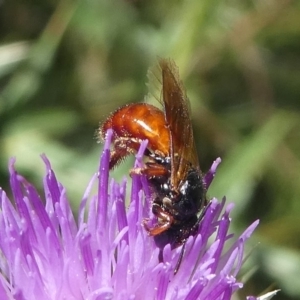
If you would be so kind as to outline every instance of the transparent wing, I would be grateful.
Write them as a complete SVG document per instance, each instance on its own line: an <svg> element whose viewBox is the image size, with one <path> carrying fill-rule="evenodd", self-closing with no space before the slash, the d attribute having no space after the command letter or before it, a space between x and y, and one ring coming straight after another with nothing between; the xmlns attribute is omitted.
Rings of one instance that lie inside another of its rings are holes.
<svg viewBox="0 0 300 300"><path fill-rule="evenodd" d="M189 108L189 101L186 95L184 88L180 79L177 67L173 61L165 59L162 59L158 62L162 73L162 97L165 113L166 123L169 125L171 134L170 141L171 139L171 150L170 148L172 166L171 171L171 183L174 189L178 189L182 179L186 178L187 173L191 166L195 168L199 168L199 165L197 153L195 146Z"/></svg>

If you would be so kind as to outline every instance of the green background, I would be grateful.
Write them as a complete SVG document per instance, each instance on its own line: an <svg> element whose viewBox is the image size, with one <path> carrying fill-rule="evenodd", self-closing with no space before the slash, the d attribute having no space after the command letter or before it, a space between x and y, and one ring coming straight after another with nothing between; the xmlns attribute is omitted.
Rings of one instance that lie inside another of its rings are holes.
<svg viewBox="0 0 300 300"><path fill-rule="evenodd" d="M204 173L216 157L222 157L223 161L208 194L220 198L226 195L229 201L235 203L232 230L239 233L255 220L260 219L260 225L248 245L251 254L241 275L247 282L239 296L240 300L250 294L255 295L277 288L282 290L275 299L300 299L300 293L300 45L300 2L285 0L230 1L202 0L152 0L121 1L107 0L67 1L10 0L1 2L0 15L0 186L9 191L7 165L9 157L16 156L18 170L41 189L44 166L38 155L46 153L59 179L67 189L75 209L91 176L97 169L101 147L95 137L96 129L108 114L123 104L142 101L147 92L147 69L156 63L158 56L175 59L190 100L194 129L201 167ZM127 161L114 171L114 176L119 179L128 172L131 162Z"/></svg>

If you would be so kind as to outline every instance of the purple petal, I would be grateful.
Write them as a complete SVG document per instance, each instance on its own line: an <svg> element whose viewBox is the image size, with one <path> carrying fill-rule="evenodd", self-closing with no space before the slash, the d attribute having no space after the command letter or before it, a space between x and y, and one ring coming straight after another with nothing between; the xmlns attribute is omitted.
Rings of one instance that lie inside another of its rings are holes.
<svg viewBox="0 0 300 300"><path fill-rule="evenodd" d="M221 162L221 158L217 158L213 163L209 171L205 174L204 178L204 182L207 189L208 189L213 180L214 176L215 178L217 168Z"/></svg>
<svg viewBox="0 0 300 300"><path fill-rule="evenodd" d="M258 222L253 223L238 239L234 240L233 235L229 232L230 216L233 204L226 205L224 198L220 203L216 198L211 200L206 210L196 235L189 237L186 243L178 273L174 276L174 271L181 253L182 247L172 249L168 244L163 250L164 263L159 263L158 257L160 249L155 245L153 238L148 235L142 224L144 218L153 218L151 210L151 192L145 177L133 174L130 201L126 206L126 179L119 184L113 180L109 181L109 160L112 131L108 131L98 173L93 176L83 196L79 210L77 224L71 210L65 189L58 181L48 159L42 155L46 170L44 181L44 200L27 180L17 173L14 166L14 158L9 163L11 188L14 202L10 202L4 191L0 189L0 251L0 299L146 299L226 299L230 299L235 291L243 286L235 278L242 265L245 241L250 237ZM147 141L143 141L136 157L135 168L143 167L143 154L147 146ZM205 177L206 187L210 185L220 160L216 160ZM98 184L97 194L92 194L93 186Z"/></svg>

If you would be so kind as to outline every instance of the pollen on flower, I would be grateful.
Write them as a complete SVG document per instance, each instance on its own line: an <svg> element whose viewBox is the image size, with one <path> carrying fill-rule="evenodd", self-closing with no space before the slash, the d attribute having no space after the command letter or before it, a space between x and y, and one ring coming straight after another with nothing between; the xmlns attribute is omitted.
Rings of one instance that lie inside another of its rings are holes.
<svg viewBox="0 0 300 300"><path fill-rule="evenodd" d="M237 275L242 265L245 241L249 238L257 225L258 221L249 226L242 235L235 239L229 231L230 215L233 205L226 205L225 200L212 199L199 226L198 232L187 240L183 258L178 272L174 276L174 271L180 255L181 247L172 250L169 244L163 250L163 262L158 262L159 250L142 225L143 219L151 217L151 195L146 179L135 174L132 179L130 202L126 206L126 179L119 183L109 178L109 157L112 132L108 130L98 172L93 176L82 198L76 221L72 213L65 188L57 179L46 156L42 156L46 169L44 180L44 195L39 195L35 187L17 172L14 167L15 159L11 160L9 166L12 197L11 202L4 191L0 188L0 270L0 299L170 299L231 299L233 293L242 287L242 283L237 280ZM148 142L142 142L134 167L142 167L142 157ZM205 177L207 187L211 183L218 163L218 159ZM95 185L99 186L97 192L93 195L92 190Z"/></svg>

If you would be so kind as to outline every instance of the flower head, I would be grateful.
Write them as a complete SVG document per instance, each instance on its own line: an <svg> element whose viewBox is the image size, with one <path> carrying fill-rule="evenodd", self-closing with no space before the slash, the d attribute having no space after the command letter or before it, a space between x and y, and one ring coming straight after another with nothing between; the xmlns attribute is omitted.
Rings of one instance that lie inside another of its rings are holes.
<svg viewBox="0 0 300 300"><path fill-rule="evenodd" d="M163 251L164 262L160 263L158 259L160 249L155 244L153 238L148 236L142 225L143 219L151 216L150 192L146 180L141 176L133 175L129 207L126 209L126 179L117 184L113 179L109 182L109 154L111 135L109 130L101 159L99 172L94 175L82 199L76 222L70 207L65 189L58 181L47 158L42 156L46 169L46 175L44 179L44 197L40 196L34 187L23 177L17 173L14 167L14 160L10 160L10 180L13 197L13 203L9 200L5 192L0 188L0 299L77 299L224 299L231 299L232 294L243 286L236 277L242 265L245 242L258 224L258 220L248 227L241 236L236 239L229 233L230 215L233 205L225 205L225 198L220 202L213 198L200 224L197 234L187 239L183 258L177 274L173 273L181 252L181 247L172 250L168 244ZM219 161L217 160L204 178L207 186L211 183ZM146 146L144 141L137 156L136 166L141 166L141 158ZM98 183L97 193L92 195L92 187Z"/></svg>

